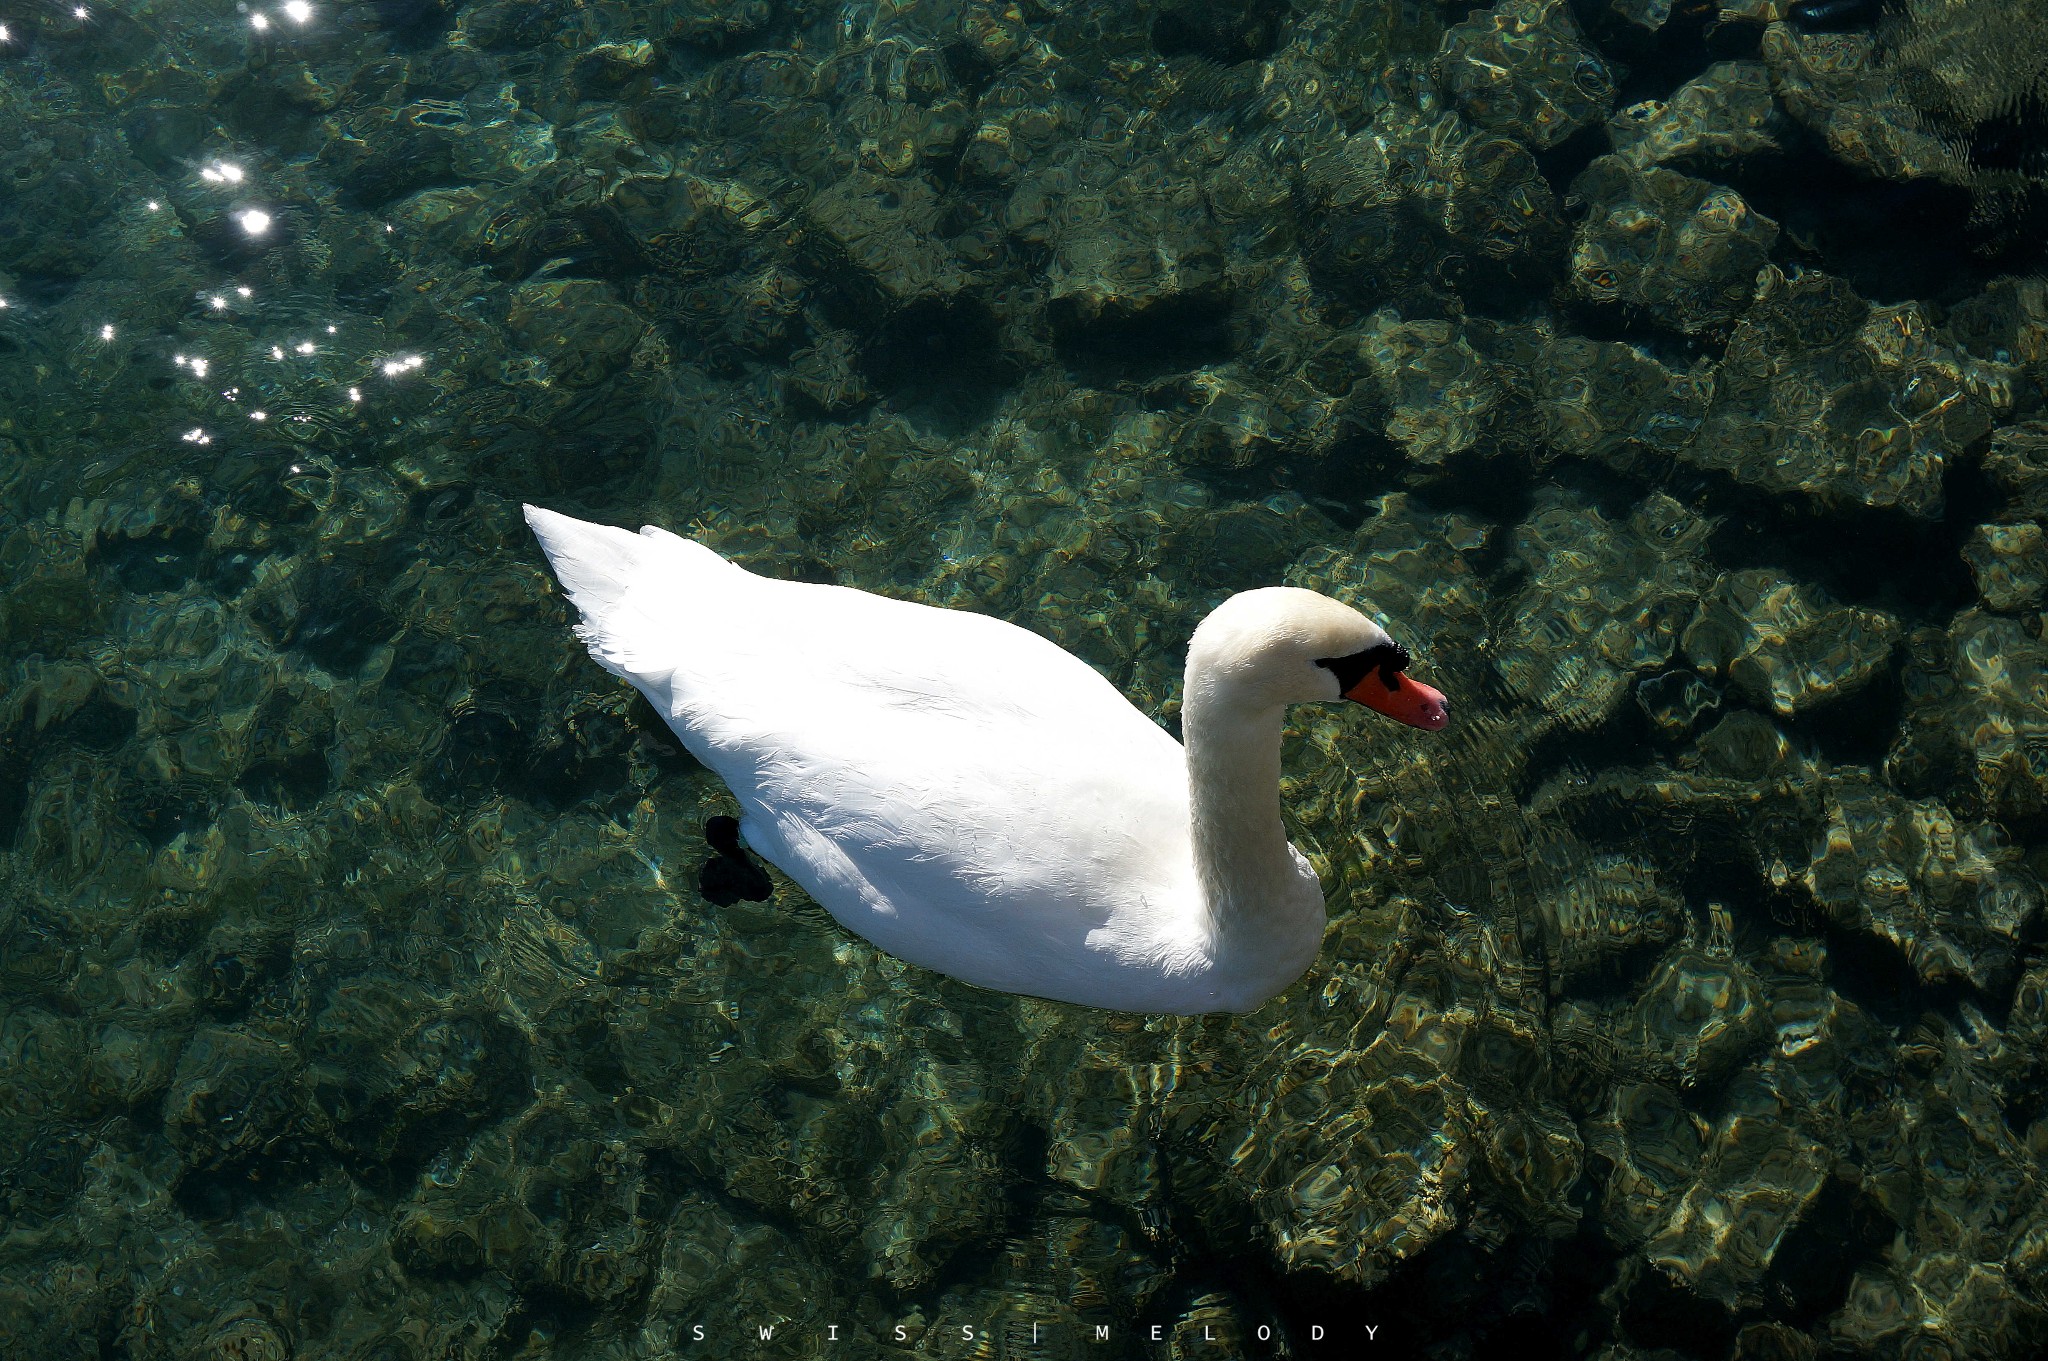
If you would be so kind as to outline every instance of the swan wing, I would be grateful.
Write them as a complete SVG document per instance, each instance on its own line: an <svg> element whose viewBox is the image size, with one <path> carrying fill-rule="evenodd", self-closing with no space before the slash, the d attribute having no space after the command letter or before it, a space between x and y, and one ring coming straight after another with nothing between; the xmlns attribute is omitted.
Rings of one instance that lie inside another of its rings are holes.
<svg viewBox="0 0 2048 1361"><path fill-rule="evenodd" d="M642 689L694 754L725 780L743 805L748 840L850 928L894 954L988 987L1073 998L1080 987L1103 993L1201 967L1200 942L1188 938L1196 899L1189 842L1185 763L1180 747L1086 664L1036 634L987 616L897 601L848 588L759 578L694 542L649 527L638 536L529 509L529 519L584 621L580 631L595 658Z"/></svg>

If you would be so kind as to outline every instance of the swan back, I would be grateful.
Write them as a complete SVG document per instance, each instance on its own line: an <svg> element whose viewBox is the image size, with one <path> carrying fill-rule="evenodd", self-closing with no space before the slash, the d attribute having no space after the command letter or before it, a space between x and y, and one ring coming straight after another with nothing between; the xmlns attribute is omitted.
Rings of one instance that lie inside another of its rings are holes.
<svg viewBox="0 0 2048 1361"><path fill-rule="evenodd" d="M893 954L987 987L1132 1010L1199 1011L1218 1006L1199 978L1211 968L1190 844L1186 765L1180 746L1089 666L1040 636L993 617L899 601L843 587L760 578L695 543L650 527L636 536L529 507L528 519L583 621L578 632L598 662L640 687L696 757L724 779L740 803L745 838L848 927Z"/></svg>

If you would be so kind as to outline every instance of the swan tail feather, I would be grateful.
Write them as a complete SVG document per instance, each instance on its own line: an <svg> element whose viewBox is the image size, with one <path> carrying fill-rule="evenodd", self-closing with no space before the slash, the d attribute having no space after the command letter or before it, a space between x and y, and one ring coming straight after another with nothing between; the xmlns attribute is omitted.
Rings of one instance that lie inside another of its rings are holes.
<svg viewBox="0 0 2048 1361"><path fill-rule="evenodd" d="M601 666L630 679L632 670L645 668L657 653L673 645L690 625L694 577L739 570L708 547L651 526L636 534L621 528L590 523L530 504L523 506L524 514L564 592L582 617L574 631ZM706 580L703 586L714 591L716 583Z"/></svg>

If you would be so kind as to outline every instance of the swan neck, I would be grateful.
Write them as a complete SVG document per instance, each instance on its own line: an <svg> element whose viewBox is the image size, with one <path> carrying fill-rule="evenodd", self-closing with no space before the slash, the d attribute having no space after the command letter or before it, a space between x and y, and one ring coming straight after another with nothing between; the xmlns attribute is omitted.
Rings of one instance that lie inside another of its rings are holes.
<svg viewBox="0 0 2048 1361"><path fill-rule="evenodd" d="M1300 896L1298 872L1280 812L1282 707L1235 702L1228 689L1194 675L1192 666L1184 692L1183 731L1190 781L1191 839L1212 941L1219 955L1258 951L1270 943L1276 923L1271 915Z"/></svg>

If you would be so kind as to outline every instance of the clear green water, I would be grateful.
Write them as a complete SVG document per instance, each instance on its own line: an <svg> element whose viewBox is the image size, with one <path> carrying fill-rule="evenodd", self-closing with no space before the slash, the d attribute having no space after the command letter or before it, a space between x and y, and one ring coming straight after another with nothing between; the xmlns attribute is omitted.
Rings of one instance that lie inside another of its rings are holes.
<svg viewBox="0 0 2048 1361"><path fill-rule="evenodd" d="M43 4L0 4L0 1355L29 1358L994 1357L2035 1357L2048 1330L2047 649L2048 293L2039 276L2044 15L2015 4L1313 3L1031 0ZM1310 974L1253 1017L1141 1018L984 993L881 956L795 892L717 909L696 892L703 820L732 803L632 692L587 661L517 511L520 502L695 534L756 569L1002 615L1056 638L1172 726L1186 637L1228 592L1283 581L1325 589L1383 618L1455 705L1443 735L1303 709L1289 728L1284 802L1327 887L1332 927Z"/></svg>

